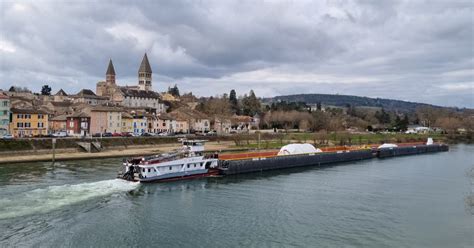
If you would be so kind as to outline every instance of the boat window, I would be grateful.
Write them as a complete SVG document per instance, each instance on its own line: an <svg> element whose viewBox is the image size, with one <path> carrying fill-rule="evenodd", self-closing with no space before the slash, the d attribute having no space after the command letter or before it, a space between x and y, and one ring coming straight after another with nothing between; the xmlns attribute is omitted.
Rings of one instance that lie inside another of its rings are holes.
<svg viewBox="0 0 474 248"><path fill-rule="evenodd" d="M196 164L194 164L194 167L196 167Z"/></svg>
<svg viewBox="0 0 474 248"><path fill-rule="evenodd" d="M187 164L187 168L190 168L190 164Z"/></svg>
<svg viewBox="0 0 474 248"><path fill-rule="evenodd" d="M170 165L169 170L172 170L172 166L171 167Z"/></svg>
<svg viewBox="0 0 474 248"><path fill-rule="evenodd" d="M200 167L203 167L203 162L201 162L200 165Z"/></svg>
<svg viewBox="0 0 474 248"><path fill-rule="evenodd" d="M151 170L152 169L148 168L148 172L151 172Z"/></svg>
<svg viewBox="0 0 474 248"><path fill-rule="evenodd" d="M145 168L142 168L142 172L145 172Z"/></svg>

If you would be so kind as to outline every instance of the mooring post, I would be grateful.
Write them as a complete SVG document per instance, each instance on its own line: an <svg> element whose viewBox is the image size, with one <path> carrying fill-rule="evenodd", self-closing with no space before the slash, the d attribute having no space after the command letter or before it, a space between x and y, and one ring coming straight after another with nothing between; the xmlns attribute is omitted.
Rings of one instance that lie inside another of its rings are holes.
<svg viewBox="0 0 474 248"><path fill-rule="evenodd" d="M55 161L55 150L56 142L56 138L53 138L52 141L52 150L53 148L52 162L54 165Z"/></svg>

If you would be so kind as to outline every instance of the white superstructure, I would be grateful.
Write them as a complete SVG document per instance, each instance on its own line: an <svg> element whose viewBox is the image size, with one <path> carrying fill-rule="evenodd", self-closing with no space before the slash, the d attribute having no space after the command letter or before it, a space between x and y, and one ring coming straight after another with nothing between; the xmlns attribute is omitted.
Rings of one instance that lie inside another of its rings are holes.
<svg viewBox="0 0 474 248"><path fill-rule="evenodd" d="M124 173L120 176L127 180L136 180L141 182L145 182L161 180L196 176L208 174L210 169L217 167L218 163L217 155L203 155L205 140L182 140L183 147L170 153L166 153L154 156L128 160L124 162Z"/></svg>

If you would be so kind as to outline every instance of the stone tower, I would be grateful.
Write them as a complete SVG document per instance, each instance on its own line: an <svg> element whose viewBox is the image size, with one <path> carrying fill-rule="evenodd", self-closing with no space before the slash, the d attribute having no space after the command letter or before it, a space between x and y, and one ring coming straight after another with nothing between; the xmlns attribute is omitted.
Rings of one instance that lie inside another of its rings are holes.
<svg viewBox="0 0 474 248"><path fill-rule="evenodd" d="M111 58L109 61L108 67L106 73L106 84L109 85L115 85L115 76L116 76L113 64Z"/></svg>
<svg viewBox="0 0 474 248"><path fill-rule="evenodd" d="M142 60L140 67L138 71L139 87L140 90L152 91L152 71L147 56L146 52Z"/></svg>

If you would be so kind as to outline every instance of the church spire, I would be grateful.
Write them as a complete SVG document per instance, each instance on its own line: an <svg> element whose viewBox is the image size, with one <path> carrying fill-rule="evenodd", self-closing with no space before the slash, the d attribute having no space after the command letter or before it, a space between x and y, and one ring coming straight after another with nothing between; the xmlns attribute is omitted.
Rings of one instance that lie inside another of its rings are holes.
<svg viewBox="0 0 474 248"><path fill-rule="evenodd" d="M108 67L106 73L106 83L109 84L115 84L115 72L113 64L111 58L109 61Z"/></svg>
<svg viewBox="0 0 474 248"><path fill-rule="evenodd" d="M109 61L108 67L106 73L106 75L116 75L115 72L113 64L111 58Z"/></svg>
<svg viewBox="0 0 474 248"><path fill-rule="evenodd" d="M152 73L151 67L148 60L147 54L145 53L143 58L138 72L140 73L141 72L148 73Z"/></svg>

